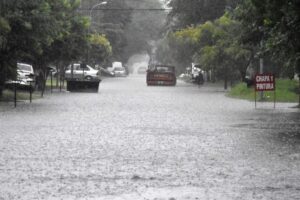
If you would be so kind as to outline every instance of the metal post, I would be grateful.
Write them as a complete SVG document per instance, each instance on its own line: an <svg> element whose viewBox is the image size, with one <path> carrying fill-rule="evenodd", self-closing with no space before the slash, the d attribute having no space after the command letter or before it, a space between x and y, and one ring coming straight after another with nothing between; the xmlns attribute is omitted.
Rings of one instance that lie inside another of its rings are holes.
<svg viewBox="0 0 300 200"><path fill-rule="evenodd" d="M62 85L61 82L62 84L62 79L61 72L59 74L59 83L60 93L62 90Z"/></svg>
<svg viewBox="0 0 300 200"><path fill-rule="evenodd" d="M51 70L50 72L51 76L50 74L51 80L51 94L53 89L52 83L53 85L53 76L52 78L53 75Z"/></svg>
<svg viewBox="0 0 300 200"><path fill-rule="evenodd" d="M260 58L260 74L263 74L263 69L264 65L263 60L264 62L263 58ZM260 91L260 99L262 102L263 98L263 91Z"/></svg>
<svg viewBox="0 0 300 200"><path fill-rule="evenodd" d="M276 87L274 90L274 110L276 107Z"/></svg>
<svg viewBox="0 0 300 200"><path fill-rule="evenodd" d="M17 103L17 82L14 82L14 106L16 109Z"/></svg>
<svg viewBox="0 0 300 200"><path fill-rule="evenodd" d="M300 73L299 71L298 77L299 81L298 79L299 85L298 91L299 95L298 93L299 97L299 100L298 98L299 102L298 101L299 105L298 105L300 109ZM299 66L298 65L298 67L299 67Z"/></svg>
<svg viewBox="0 0 300 200"><path fill-rule="evenodd" d="M32 81L30 81L30 103L32 103L32 89L33 91L32 85Z"/></svg>
<svg viewBox="0 0 300 200"><path fill-rule="evenodd" d="M256 89L254 93L255 101L255 110L257 107L256 94Z"/></svg>
<svg viewBox="0 0 300 200"><path fill-rule="evenodd" d="M263 74L264 72L264 61L262 55L260 57L260 61L259 59L260 63L260 71L259 69L260 74ZM262 102L263 98L263 91L261 91L260 94L260 99ZM260 43L261 47L263 47L263 43L262 39Z"/></svg>

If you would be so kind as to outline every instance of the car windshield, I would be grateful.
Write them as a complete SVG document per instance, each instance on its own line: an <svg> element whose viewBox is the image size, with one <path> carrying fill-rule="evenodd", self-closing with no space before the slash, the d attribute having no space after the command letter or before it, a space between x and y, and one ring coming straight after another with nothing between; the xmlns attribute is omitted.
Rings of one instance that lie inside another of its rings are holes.
<svg viewBox="0 0 300 200"><path fill-rule="evenodd" d="M155 67L156 71L161 72L174 72L174 67L168 66L157 66Z"/></svg>
<svg viewBox="0 0 300 200"><path fill-rule="evenodd" d="M91 66L87 65L73 64L73 70L84 70L82 69L87 70L93 70L93 68ZM72 65L69 65L67 68L67 70L71 70L72 69Z"/></svg>
<svg viewBox="0 0 300 200"><path fill-rule="evenodd" d="M120 67L117 67L113 70L116 71L124 71L124 68Z"/></svg>
<svg viewBox="0 0 300 200"><path fill-rule="evenodd" d="M18 64L17 66L19 70L23 71L27 71L31 72L32 70L32 66L31 65L23 64Z"/></svg>

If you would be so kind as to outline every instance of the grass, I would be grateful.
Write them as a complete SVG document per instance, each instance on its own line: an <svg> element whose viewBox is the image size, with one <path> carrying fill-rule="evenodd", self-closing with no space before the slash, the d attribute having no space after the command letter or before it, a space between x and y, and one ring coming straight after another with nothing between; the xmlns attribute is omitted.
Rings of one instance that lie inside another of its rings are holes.
<svg viewBox="0 0 300 200"><path fill-rule="evenodd" d="M49 77L46 81L46 87L49 88L51 87L51 80ZM56 78L53 78L52 83L53 88L56 88L56 80L57 82ZM66 88L67 83L66 85L66 81L64 81L64 85ZM58 89L59 87L59 82L57 87ZM63 85L63 81L61 84Z"/></svg>
<svg viewBox="0 0 300 200"><path fill-rule="evenodd" d="M13 101L14 101L14 91L12 90L6 89L3 91L3 95L0 97L0 101L8 102ZM30 95L29 91L22 90L18 89L20 90L17 90L17 100L19 101L28 100L30 99ZM32 100L41 98L41 91L36 91L32 93ZM52 80L48 79L46 81L46 90L49 90L51 86L51 81ZM58 88L60 86L56 87L56 78L53 78L52 85L53 85L53 89ZM66 80L63 87L62 85L62 89L65 89L67 84L66 85Z"/></svg>
<svg viewBox="0 0 300 200"><path fill-rule="evenodd" d="M299 98L297 92L299 89L299 85L298 81L294 80L284 79L277 79L276 82L276 92L275 90L276 96L276 101L281 102L298 102ZM255 100L254 88L253 87L249 88L247 88L246 83L239 83L232 88L228 95L229 96L235 98L245 99L250 100ZM264 92L264 101L274 101L274 92L272 91L267 91L269 92ZM259 100L260 95L257 91L257 100Z"/></svg>
<svg viewBox="0 0 300 200"><path fill-rule="evenodd" d="M10 90L4 90L3 93L2 97L0 97L0 101L6 101L4 102L14 101L14 91ZM30 98L30 93L27 91L22 91L18 90L17 93L17 98L18 102L20 100L29 100ZM32 99L36 99L41 98L41 97L40 93L32 93Z"/></svg>

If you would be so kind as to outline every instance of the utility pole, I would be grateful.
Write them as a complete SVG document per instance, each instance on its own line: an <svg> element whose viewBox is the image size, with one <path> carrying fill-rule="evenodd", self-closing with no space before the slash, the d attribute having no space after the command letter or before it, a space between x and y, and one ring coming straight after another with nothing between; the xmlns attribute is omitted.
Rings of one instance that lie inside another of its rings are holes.
<svg viewBox="0 0 300 200"><path fill-rule="evenodd" d="M260 56L259 62L260 60L260 68L259 73L262 74L264 73L264 61L262 53ZM262 102L263 98L263 91L261 91L260 94L260 99ZM260 43L262 49L263 46L263 42L262 39Z"/></svg>

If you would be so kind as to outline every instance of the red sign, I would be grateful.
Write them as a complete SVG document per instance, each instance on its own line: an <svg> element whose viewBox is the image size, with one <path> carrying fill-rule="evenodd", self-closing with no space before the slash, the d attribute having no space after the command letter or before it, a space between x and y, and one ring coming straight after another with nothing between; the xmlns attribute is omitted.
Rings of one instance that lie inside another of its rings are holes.
<svg viewBox="0 0 300 200"><path fill-rule="evenodd" d="M271 91L275 90L275 78L273 74L257 74L255 77L255 90L258 91Z"/></svg>

